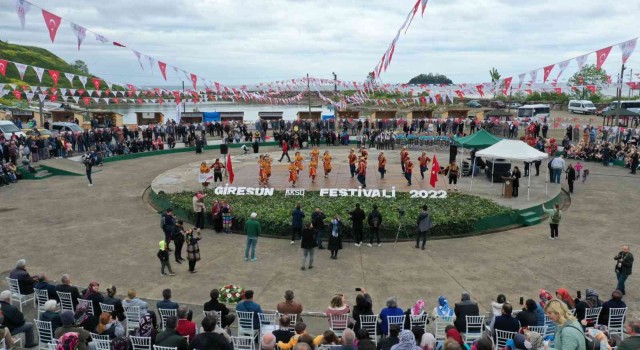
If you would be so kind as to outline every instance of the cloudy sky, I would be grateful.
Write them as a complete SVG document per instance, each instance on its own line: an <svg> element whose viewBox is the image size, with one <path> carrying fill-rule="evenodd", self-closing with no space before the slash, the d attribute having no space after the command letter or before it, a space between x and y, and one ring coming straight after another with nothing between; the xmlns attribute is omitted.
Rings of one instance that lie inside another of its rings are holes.
<svg viewBox="0 0 640 350"><path fill-rule="evenodd" d="M13 0L0 0L0 41L45 47L68 61L79 59L87 62L92 73L111 81L141 85L175 85L185 78L168 69L169 82L165 83L156 66L151 73L146 63L144 72L131 51L98 42L89 33L79 52L76 47L76 39L70 28L71 21L155 58L223 84L257 83L301 77L308 73L317 77L331 78L334 71L339 79L363 81L379 60L405 19L415 0L178 0L171 1L109 0L31 1L64 18L55 42L51 43L39 8L32 7L27 15L25 29L21 30ZM517 75L639 36L636 13L640 13L640 2L636 1L554 0L430 0L423 18L418 14L407 33L400 36L391 66L381 79L386 82L406 82L416 74L433 72L447 75L456 83L489 81L488 70L495 66L504 77ZM621 51L617 46L612 49L604 68L614 76L620 71ZM640 74L640 47L627 63L629 67ZM565 79L577 69L573 62L564 74ZM587 63L595 63L595 54L591 54Z"/></svg>

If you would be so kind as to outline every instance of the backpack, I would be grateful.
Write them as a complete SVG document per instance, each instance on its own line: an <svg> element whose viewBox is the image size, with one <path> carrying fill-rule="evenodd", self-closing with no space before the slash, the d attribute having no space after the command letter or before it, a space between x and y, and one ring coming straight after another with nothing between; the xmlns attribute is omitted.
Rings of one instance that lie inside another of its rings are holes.
<svg viewBox="0 0 640 350"><path fill-rule="evenodd" d="M162 214L161 217L161 229L165 230L166 222L166 214Z"/></svg>
<svg viewBox="0 0 640 350"><path fill-rule="evenodd" d="M67 332L61 336L56 347L57 350L76 350L78 346L79 342L79 337L77 333L73 332Z"/></svg>
<svg viewBox="0 0 640 350"><path fill-rule="evenodd" d="M560 216L560 210L555 210L553 215L551 216L550 220L555 223L559 223L561 217Z"/></svg>

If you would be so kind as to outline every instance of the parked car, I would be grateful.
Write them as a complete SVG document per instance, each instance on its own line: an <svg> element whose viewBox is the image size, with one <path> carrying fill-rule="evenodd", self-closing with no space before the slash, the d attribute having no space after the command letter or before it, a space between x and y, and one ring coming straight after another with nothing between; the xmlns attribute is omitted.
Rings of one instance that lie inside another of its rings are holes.
<svg viewBox="0 0 640 350"><path fill-rule="evenodd" d="M67 131L76 132L83 132L84 130L76 124L75 123L65 122L54 122L52 125L51 129L56 131L57 132Z"/></svg>
<svg viewBox="0 0 640 350"><path fill-rule="evenodd" d="M0 120L0 135L3 135L5 139L9 139L12 135L16 135L18 137L26 136L14 123L10 121Z"/></svg>
<svg viewBox="0 0 640 350"><path fill-rule="evenodd" d="M38 133L40 137L45 138L56 137L55 133L49 130L42 128L37 128ZM36 134L33 129L22 129L22 130L27 136L31 136L35 134Z"/></svg>
<svg viewBox="0 0 640 350"><path fill-rule="evenodd" d="M571 100L570 102L569 100L568 111L571 113L592 114L596 114L597 113L595 105L590 101L588 100Z"/></svg>
<svg viewBox="0 0 640 350"><path fill-rule="evenodd" d="M467 106L473 108L481 108L482 106L479 101L475 100L472 100L466 103Z"/></svg>
<svg viewBox="0 0 640 350"><path fill-rule="evenodd" d="M499 109L506 108L506 104L502 101L493 101L490 103L490 107Z"/></svg>
<svg viewBox="0 0 640 350"><path fill-rule="evenodd" d="M523 106L521 105L523 104L516 102L515 102L508 104L508 106L507 107L512 109L516 109Z"/></svg>

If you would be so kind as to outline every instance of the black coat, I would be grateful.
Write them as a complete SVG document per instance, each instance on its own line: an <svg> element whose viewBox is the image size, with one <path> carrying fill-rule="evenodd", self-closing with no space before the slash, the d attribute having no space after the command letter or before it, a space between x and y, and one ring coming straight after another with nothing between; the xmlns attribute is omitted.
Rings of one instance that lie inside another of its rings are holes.
<svg viewBox="0 0 640 350"><path fill-rule="evenodd" d="M190 343L188 349L191 350L195 349L202 350L233 350L233 344L227 341L223 334L216 333L210 332L208 333L202 333L197 335Z"/></svg>
<svg viewBox="0 0 640 350"><path fill-rule="evenodd" d="M454 324L457 330L462 333L466 331L466 316L479 316L479 308L477 303L473 301L469 300L465 300L455 304L454 310L456 317Z"/></svg>
<svg viewBox="0 0 640 350"><path fill-rule="evenodd" d="M81 296L77 288L77 287L69 285L61 284L56 286L56 291L58 292L62 292L71 293L71 295L74 307L78 304L78 298L81 298Z"/></svg>
<svg viewBox="0 0 640 350"><path fill-rule="evenodd" d="M3 301L0 301L0 308L4 316L3 324L12 332L15 328L23 326L25 323L24 315L19 310L19 309L12 305Z"/></svg>
<svg viewBox="0 0 640 350"><path fill-rule="evenodd" d="M301 241L301 248L306 249L312 249L316 247L315 233L313 229L307 228L306 228L302 230Z"/></svg>
<svg viewBox="0 0 640 350"><path fill-rule="evenodd" d="M354 227L362 227L366 216L364 211L359 208L357 208L350 212L350 213L352 221Z"/></svg>
<svg viewBox="0 0 640 350"><path fill-rule="evenodd" d="M632 267L634 259L632 253L625 253L621 251L622 252L620 252L613 258L619 262L616 265L616 272L618 272L624 275L631 275L632 273Z"/></svg>

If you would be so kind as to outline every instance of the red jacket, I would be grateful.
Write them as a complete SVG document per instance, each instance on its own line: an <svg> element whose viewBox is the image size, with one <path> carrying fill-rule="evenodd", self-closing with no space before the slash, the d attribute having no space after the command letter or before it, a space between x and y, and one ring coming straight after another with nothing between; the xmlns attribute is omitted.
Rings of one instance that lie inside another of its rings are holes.
<svg viewBox="0 0 640 350"><path fill-rule="evenodd" d="M186 319L179 319L177 323L176 329L177 333L181 335L182 336L189 336L189 341L191 341L196 335L196 329L197 327L195 323Z"/></svg>

